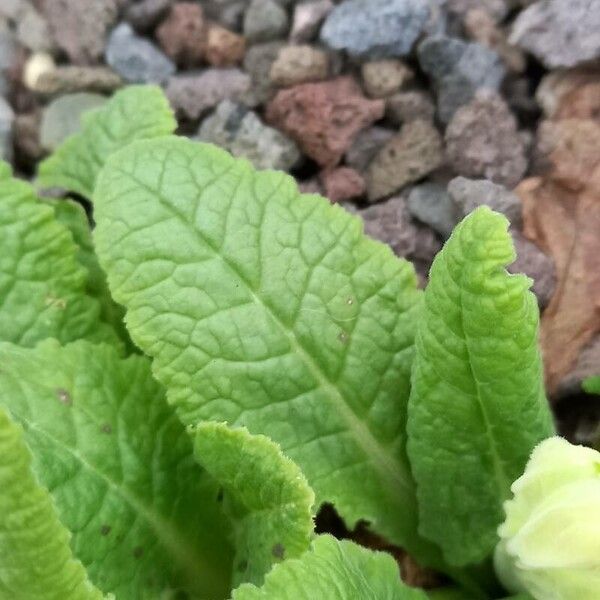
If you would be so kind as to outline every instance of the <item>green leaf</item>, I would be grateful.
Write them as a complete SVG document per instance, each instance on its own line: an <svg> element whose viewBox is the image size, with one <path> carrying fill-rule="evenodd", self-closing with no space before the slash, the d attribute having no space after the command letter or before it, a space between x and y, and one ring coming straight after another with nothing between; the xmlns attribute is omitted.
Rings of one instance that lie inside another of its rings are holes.
<svg viewBox="0 0 600 600"><path fill-rule="evenodd" d="M64 343L83 338L120 344L113 328L101 321L100 306L96 300L86 295L86 273L77 260L77 248L69 231L57 221L50 206L38 200L30 185L12 177L8 164L0 162L0 340L31 346L48 337L55 337Z"/></svg>
<svg viewBox="0 0 600 600"><path fill-rule="evenodd" d="M301 558L288 560L277 566L266 576L264 585L260 588L250 584L245 584L233 592L233 600L312 600L316 599L341 600L427 600L427 596L420 590L406 586L401 580L398 566L390 555L365 549L349 541L339 541L328 535L321 535L316 538L310 551L306 552Z"/></svg>
<svg viewBox="0 0 600 600"><path fill-rule="evenodd" d="M61 521L72 533L72 551L86 567L92 582L106 592L112 592L120 600L144 598L151 599L181 589L196 597L223 597L228 593L231 574L231 552L227 544L228 522L218 505L216 486L194 461L191 440L165 401L161 389L151 376L149 361L140 355L121 360L113 347L79 342L61 348L54 340L48 340L34 349L23 349L10 344L0 344L0 402L23 427L25 440L33 456L33 473L51 493Z"/></svg>
<svg viewBox="0 0 600 600"><path fill-rule="evenodd" d="M36 184L41 187L60 187L91 199L97 175L109 156L133 141L170 134L176 129L176 122L165 96L159 87L147 85L139 85L128 87L116 93L105 106L87 112L82 119L82 131L69 137L52 155L40 163Z"/></svg>
<svg viewBox="0 0 600 600"><path fill-rule="evenodd" d="M350 526L363 518L394 542L407 545L420 560L431 561L435 549L422 546L417 536L414 488L405 452L405 422L415 323L421 297L411 265L395 257L389 248L363 236L361 221L316 195L299 195L295 182L283 173L254 170L247 161L237 160L215 147L174 137L135 143L110 158L100 176L94 197L97 225L94 233L97 252L115 299L127 308L126 323L135 343L154 359L154 373L168 389L169 399L186 425L203 420L224 421L270 437L301 467L320 503L331 501Z"/></svg>
<svg viewBox="0 0 600 600"><path fill-rule="evenodd" d="M232 429L223 424L208 422L202 423L192 430L194 437L194 453L197 460L224 488L228 502L228 512L234 523L234 546L237 550L234 565L234 587L243 582L261 584L264 576L273 565L285 559L298 557L309 548L313 532L313 524L311 510L314 500L314 494L297 465L283 455L278 446L265 436L249 434L246 429Z"/></svg>
<svg viewBox="0 0 600 600"><path fill-rule="evenodd" d="M589 394L595 394L600 395L600 376L593 376L585 379L582 383L582 387L585 392Z"/></svg>
<svg viewBox="0 0 600 600"><path fill-rule="evenodd" d="M81 563L73 557L69 544L70 534L58 520L49 493L39 485L30 468L31 456L23 441L21 428L10 420L5 411L0 408L0 597L7 599L40 600L101 600L104 596L89 581Z"/></svg>
<svg viewBox="0 0 600 600"><path fill-rule="evenodd" d="M114 302L109 291L105 273L100 266L94 250L90 225L86 212L80 204L71 200L66 199L57 201L52 204L57 220L70 230L77 247L77 258L79 262L87 270L87 280L86 291L89 296L97 299L100 305L100 316L103 321L110 324L126 345L132 349L132 344L124 323L125 309Z"/></svg>
<svg viewBox="0 0 600 600"><path fill-rule="evenodd" d="M417 485L421 533L440 545L449 563L459 565L480 562L490 554L497 541L496 529L503 519L502 503L509 496L511 483L521 475L531 451L539 441L552 435L554 430L542 383L542 366L537 343L538 317L537 303L529 288L531 280L521 275L509 275L504 267L516 258L505 218L483 206L470 215L458 226L432 266L417 337L417 352L413 368L408 424L408 449Z"/></svg>

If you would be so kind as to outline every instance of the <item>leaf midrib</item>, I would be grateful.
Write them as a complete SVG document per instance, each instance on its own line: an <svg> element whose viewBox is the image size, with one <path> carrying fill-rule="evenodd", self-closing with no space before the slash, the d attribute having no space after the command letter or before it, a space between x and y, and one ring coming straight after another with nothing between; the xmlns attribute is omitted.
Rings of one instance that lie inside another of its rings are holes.
<svg viewBox="0 0 600 600"><path fill-rule="evenodd" d="M114 480L104 473L96 466L89 462L71 447L45 430L41 429L31 421L25 418L20 418L27 428L46 438L69 455L84 468L104 482L106 486L110 489L146 521L149 526L156 534L163 546L181 567L182 572L186 573L186 581L191 585L212 585L217 589L223 587L219 580L222 574L217 572L212 564L205 556L198 554L197 549L190 544L164 517L135 496L128 492ZM210 575L205 578L207 571L199 572L200 566L209 569Z"/></svg>
<svg viewBox="0 0 600 600"><path fill-rule="evenodd" d="M131 173L114 166L114 170L119 170L124 176L130 178L137 184L159 200L161 206L193 233L202 245L207 247L222 263L245 287L253 301L269 315L289 342L291 348L301 359L320 387L325 390L333 405L346 423L354 438L380 474L385 485L392 483L399 500L410 495L411 487L407 466L401 463L382 448L368 428L349 407L345 398L329 379L298 339L294 331L289 329L276 313L256 292L239 270L219 252L217 248L196 228L190 225L184 214L167 201L159 189L154 189ZM240 176L247 177L247 170ZM206 184L201 193L205 192L208 186Z"/></svg>

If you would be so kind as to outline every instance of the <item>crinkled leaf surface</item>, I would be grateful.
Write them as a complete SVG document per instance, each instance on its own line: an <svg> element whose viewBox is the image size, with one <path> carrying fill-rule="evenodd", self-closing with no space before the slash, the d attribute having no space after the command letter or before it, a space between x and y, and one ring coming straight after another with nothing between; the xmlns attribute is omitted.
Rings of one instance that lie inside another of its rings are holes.
<svg viewBox="0 0 600 600"><path fill-rule="evenodd" d="M155 359L154 370L186 425L210 419L246 426L251 433L264 433L280 445L284 453L301 467L320 502L331 500L350 526L363 517L392 540L411 545L411 551L424 558L417 539L414 489L405 453L405 420L415 324L420 298L413 269L384 246L365 237L358 219L315 195L300 195L293 180L281 172L256 171L245 161L235 159L220 149L174 137L135 143L109 159L99 178L94 199L97 225L94 233L96 248L115 300L127 308L126 324L136 344Z"/></svg>
<svg viewBox="0 0 600 600"><path fill-rule="evenodd" d="M229 590L231 559L227 541L228 523L217 504L215 485L194 461L190 438L165 401L160 386L151 378L149 361L139 355L120 360L113 347L79 342L61 348L54 340L47 340L34 349L23 349L10 344L0 344L0 402L23 427L25 440L32 454L33 473L51 493L61 521L73 534L71 545L75 555L85 566L93 583L105 592L112 592L119 600L159 598L170 590L184 589L197 597L224 597Z"/></svg>
<svg viewBox="0 0 600 600"><path fill-rule="evenodd" d="M7 164L0 161L0 340L9 341L25 346L31 346L43 339L54 337L64 343L82 338L119 343L114 330L101 320L100 307L97 301L86 294L86 272L76 258L77 248L69 231L56 220L52 208L38 199L30 185L13 177Z"/></svg>
<svg viewBox="0 0 600 600"><path fill-rule="evenodd" d="M84 115L82 131L69 137L52 155L40 163L37 184L41 187L60 187L91 199L97 175L108 157L113 153L135 140L151 138L172 133L176 127L176 122L166 98L159 87L147 85L139 85L128 87L116 93L105 106L88 112Z"/></svg>
<svg viewBox="0 0 600 600"><path fill-rule="evenodd" d="M272 571L266 576L264 585L260 588L250 584L244 584L233 593L233 600L313 600L317 599L340 600L427 600L424 591L409 587L402 583L398 566L392 557L384 553L367 550L350 541L339 541L327 534L316 537L311 549L298 559L292 559L274 567Z"/></svg>
<svg viewBox="0 0 600 600"><path fill-rule="evenodd" d="M541 359L537 344L538 312L536 300L529 290L530 281L522 275L509 275L504 267L515 259L506 218L484 207L475 211L458 226L432 266L417 337L417 352L413 368L408 424L408 450L416 481L422 533L442 547L448 562L459 565L481 562L492 551L497 539L496 528L503 519L502 502L510 495L510 485L522 472L532 450L539 441L553 434L553 424L543 388Z"/></svg>
<svg viewBox="0 0 600 600"><path fill-rule="evenodd" d="M30 468L31 456L22 438L21 428L10 420L5 411L0 407L0 595L3 599L43 600L101 600L104 596L89 581L85 570L81 563L73 557L69 544L70 534L58 520L50 495L37 481Z"/></svg>
<svg viewBox="0 0 600 600"><path fill-rule="evenodd" d="M88 218L84 209L80 204L71 200L65 199L52 204L57 220L69 229L77 246L77 259L87 270L86 289L88 295L97 299L100 305L101 317L104 322L109 323L118 334L126 345L131 346L131 341L124 324L124 308L116 304L111 297L106 280L106 276L98 262L93 245L91 230Z"/></svg>
<svg viewBox="0 0 600 600"><path fill-rule="evenodd" d="M234 546L236 550L234 565L234 587L243 582L260 584L272 565L285 559L298 557L308 549L313 532L312 507L315 496L298 466L282 454L278 446L265 436L251 434L244 428L233 429L222 423L206 422L193 429L195 458L222 486L225 492L226 508L234 523Z"/></svg>

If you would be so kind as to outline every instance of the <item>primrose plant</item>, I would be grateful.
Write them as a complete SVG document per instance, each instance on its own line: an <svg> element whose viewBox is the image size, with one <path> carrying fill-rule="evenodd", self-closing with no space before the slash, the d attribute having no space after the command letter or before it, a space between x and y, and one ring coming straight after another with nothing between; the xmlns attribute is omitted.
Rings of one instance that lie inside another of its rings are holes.
<svg viewBox="0 0 600 600"><path fill-rule="evenodd" d="M505 266L515 258L505 218L482 207L460 223L433 264L427 290L420 292L412 266L363 234L360 220L316 195L301 195L289 175L261 171L213 146L171 136L176 123L159 88L139 86L126 89L84 119L82 129L39 166L38 187L61 187L90 201L95 227L92 237L86 213L77 201L42 201L30 185L12 177L6 164L0 170L0 513L0 598L31 600L188 598L233 600L490 598L583 599L599 598L598 452L574 447L556 437L543 387L541 359L537 344L538 310L526 276L506 274ZM361 521L390 546L403 547L419 566L439 572L440 588L425 590L405 585L393 556L315 532L313 518L324 503L332 505L350 530Z"/></svg>

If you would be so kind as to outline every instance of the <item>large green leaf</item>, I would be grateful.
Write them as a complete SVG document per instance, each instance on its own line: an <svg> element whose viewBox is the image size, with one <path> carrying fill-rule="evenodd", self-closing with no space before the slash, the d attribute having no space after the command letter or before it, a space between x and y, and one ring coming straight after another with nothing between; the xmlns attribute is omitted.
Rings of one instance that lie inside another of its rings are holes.
<svg viewBox="0 0 600 600"><path fill-rule="evenodd" d="M503 519L502 503L510 495L510 485L522 473L530 453L538 442L553 434L553 425L542 382L542 366L537 343L538 311L535 297L528 291L531 281L521 275L509 275L504 267L516 258L505 218L483 206L470 215L458 226L432 266L417 337L417 352L413 368L408 425L408 450L417 484L422 533L442 547L448 562L458 565L480 562L490 554L497 541L496 529Z"/></svg>
<svg viewBox="0 0 600 600"><path fill-rule="evenodd" d="M232 429L224 424L205 422L194 428L194 452L197 460L224 487L227 512L234 522L234 545L236 552L233 586L245 582L260 584L272 565L286 559L298 557L308 549L313 532L313 524L311 510L314 500L314 495L300 469L290 460L283 455L277 445L263 435L252 435L242 428Z"/></svg>
<svg viewBox="0 0 600 600"><path fill-rule="evenodd" d="M50 339L34 349L23 349L10 344L0 344L0 403L24 429L24 438L33 456L32 469L39 481L50 491L61 521L73 533L72 546L75 555L86 566L91 580L104 592L113 592L119 600L160 598L162 593L182 589L190 592L193 597L224 597L230 588L231 553L227 542L229 526L218 504L216 486L194 461L190 438L163 398L163 392L151 376L149 361L140 355L121 360L112 347L78 342L62 348Z"/></svg>
<svg viewBox="0 0 600 600"><path fill-rule="evenodd" d="M320 502L332 501L350 526L364 518L393 541L408 545L420 559L433 560L431 547L423 548L417 537L414 489L405 452L405 422L414 333L420 298L412 266L394 256L388 247L364 237L360 221L317 195L300 195L293 180L283 173L255 171L247 161L237 160L218 148L172 137L135 143L110 158L99 179L94 197L97 227L94 233L97 252L115 299L127 308L126 323L135 343L155 360L154 371L186 425L210 419L246 426L251 433L264 433L281 445L282 451L301 467Z"/></svg>
<svg viewBox="0 0 600 600"><path fill-rule="evenodd" d="M4 410L0 407L0 597L7 600L101 600L104 596L89 581L81 563L73 557L69 544L70 535L58 520L48 491L40 486L30 468L31 456L23 441L21 428L12 422Z"/></svg>
<svg viewBox="0 0 600 600"><path fill-rule="evenodd" d="M57 221L51 207L38 200L30 185L13 177L7 164L0 161L0 340L31 346L43 339L54 337L65 343L82 338L119 343L114 330L101 320L100 307L97 301L86 294L86 271L77 261L77 248L69 231Z"/></svg>
<svg viewBox="0 0 600 600"><path fill-rule="evenodd" d="M108 157L113 153L135 140L145 139L170 134L175 130L176 122L165 96L159 87L146 85L128 87L118 92L103 107L89 111L83 117L82 131L69 137L52 155L40 163L37 184L41 187L60 187L91 199L97 175Z"/></svg>
<svg viewBox="0 0 600 600"><path fill-rule="evenodd" d="M316 538L311 549L298 559L291 559L275 567L266 577L264 585L260 588L247 583L234 591L233 600L389 600L426 600L427 597L423 591L404 585L400 578L399 568L391 556L380 552L373 552L348 541L339 541L329 535L323 535Z"/></svg>
<svg viewBox="0 0 600 600"><path fill-rule="evenodd" d="M103 321L110 324L126 345L131 346L131 341L124 324L124 308L116 304L111 297L106 280L106 276L99 264L93 245L91 229L87 214L81 204L65 198L52 203L57 220L70 230L77 247L77 259L85 268L87 272L86 283L86 292L92 297L97 299L100 305L100 315Z"/></svg>

